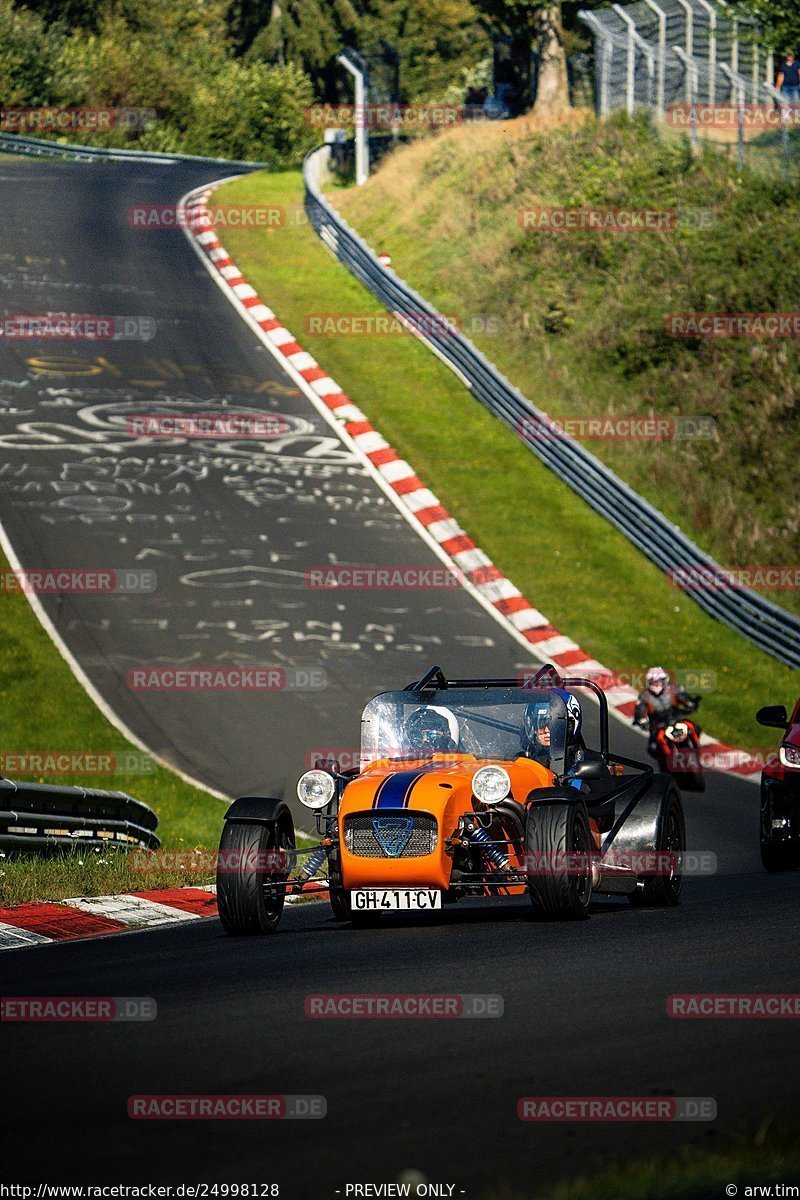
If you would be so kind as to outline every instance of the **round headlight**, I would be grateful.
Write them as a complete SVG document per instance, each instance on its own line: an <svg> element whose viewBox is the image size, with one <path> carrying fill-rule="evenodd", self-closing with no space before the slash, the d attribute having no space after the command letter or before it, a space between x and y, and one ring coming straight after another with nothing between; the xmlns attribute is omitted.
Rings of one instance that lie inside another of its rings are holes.
<svg viewBox="0 0 800 1200"><path fill-rule="evenodd" d="M508 796L511 788L509 775L504 768L497 766L486 766L479 769L473 777L472 788L474 796L482 803L489 806L497 805Z"/></svg>
<svg viewBox="0 0 800 1200"><path fill-rule="evenodd" d="M311 770L304 773L299 780L297 786L297 794L299 799L303 804L311 809L321 809L328 805L334 796L335 787L334 779L327 772L320 770Z"/></svg>

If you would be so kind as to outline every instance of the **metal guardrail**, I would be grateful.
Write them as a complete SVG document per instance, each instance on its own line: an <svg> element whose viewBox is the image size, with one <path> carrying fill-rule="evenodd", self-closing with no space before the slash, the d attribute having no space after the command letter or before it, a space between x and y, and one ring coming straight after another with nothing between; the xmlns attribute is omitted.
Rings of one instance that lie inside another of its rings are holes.
<svg viewBox="0 0 800 1200"><path fill-rule="evenodd" d="M162 844L155 832L159 818L147 805L122 792L17 782L0 778L0 849L16 851L46 851L81 848L136 846L155 850Z"/></svg>
<svg viewBox="0 0 800 1200"><path fill-rule="evenodd" d="M431 330L420 336L455 372L483 405L508 425L532 452L577 494L632 542L647 558L666 572L724 573L724 569L700 549L684 533L577 442L567 436L550 432L547 416L514 387L476 347L403 280L379 261L376 255L323 197L319 180L328 147L323 146L311 151L304 161L305 205L309 220L325 245L392 313L412 319L413 324L430 319ZM696 586L685 590L705 611L752 641L755 645L791 667L800 667L800 619L751 590L732 583L728 586Z"/></svg>
<svg viewBox="0 0 800 1200"><path fill-rule="evenodd" d="M36 157L70 158L87 161L111 161L166 164L176 162L247 169L267 169L270 164L264 163L161 152L94 147L71 143L64 143L12 134L0 134L0 151Z"/></svg>

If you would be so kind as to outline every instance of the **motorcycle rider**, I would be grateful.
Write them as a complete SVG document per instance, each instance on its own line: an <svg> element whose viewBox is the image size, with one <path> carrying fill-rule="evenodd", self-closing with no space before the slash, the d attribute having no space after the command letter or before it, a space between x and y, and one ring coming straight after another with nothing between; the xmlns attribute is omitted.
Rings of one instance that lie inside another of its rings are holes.
<svg viewBox="0 0 800 1200"><path fill-rule="evenodd" d="M633 726L648 725L649 734L648 753L652 755L656 754L656 736L659 729L668 724L676 717L694 712L699 702L699 697L691 697L683 690L673 685L667 672L660 666L649 668L646 674L645 687L639 695L633 718Z"/></svg>

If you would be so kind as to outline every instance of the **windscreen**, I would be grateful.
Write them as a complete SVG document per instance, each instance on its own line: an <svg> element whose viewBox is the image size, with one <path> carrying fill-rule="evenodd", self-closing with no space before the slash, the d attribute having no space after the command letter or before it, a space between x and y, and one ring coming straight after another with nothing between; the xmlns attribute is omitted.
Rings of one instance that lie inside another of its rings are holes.
<svg viewBox="0 0 800 1200"><path fill-rule="evenodd" d="M394 761L430 759L437 755L469 754L478 759L511 761L520 756L533 758L557 774L564 774L565 743L567 716L563 698L554 691L516 688L449 689L416 693L404 691L383 693L369 703L363 712L361 734L361 768L385 757Z"/></svg>

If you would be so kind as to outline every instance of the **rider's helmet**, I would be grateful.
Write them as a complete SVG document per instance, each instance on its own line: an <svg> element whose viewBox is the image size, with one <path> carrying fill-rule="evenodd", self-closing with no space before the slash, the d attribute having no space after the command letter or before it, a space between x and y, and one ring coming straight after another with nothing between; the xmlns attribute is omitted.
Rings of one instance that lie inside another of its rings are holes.
<svg viewBox="0 0 800 1200"><path fill-rule="evenodd" d="M528 704L524 717L524 732L526 740L529 746L535 748L545 745L549 745L550 725L551 721L550 708L550 701L542 700Z"/></svg>
<svg viewBox="0 0 800 1200"><path fill-rule="evenodd" d="M404 742L409 752L426 754L455 752L458 748L459 736L458 723L453 713L445 707L431 705L417 708L405 719L403 727Z"/></svg>
<svg viewBox="0 0 800 1200"><path fill-rule="evenodd" d="M582 725L582 711L581 706L578 700L575 696L563 689L555 689L555 693L561 697L564 701L567 711L568 724L567 729L567 737L568 741L574 741L579 736Z"/></svg>
<svg viewBox="0 0 800 1200"><path fill-rule="evenodd" d="M657 666L649 669L646 674L646 687L656 696L660 696L666 686L669 682L669 674L661 667Z"/></svg>

